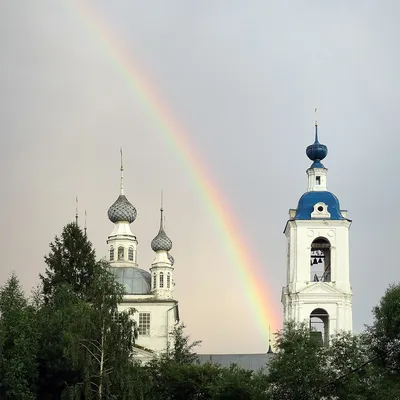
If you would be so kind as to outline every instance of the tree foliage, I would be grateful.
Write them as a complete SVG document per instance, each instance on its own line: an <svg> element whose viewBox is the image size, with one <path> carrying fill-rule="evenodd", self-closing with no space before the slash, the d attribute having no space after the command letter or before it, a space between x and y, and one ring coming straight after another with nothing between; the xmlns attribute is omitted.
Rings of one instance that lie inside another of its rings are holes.
<svg viewBox="0 0 400 400"><path fill-rule="evenodd" d="M45 276L41 276L43 285L39 318L42 333L39 357L39 377L41 396L54 398L87 399L123 398L130 389L128 376L132 359L132 351L137 331L135 323L131 316L135 310L127 310L119 314L118 307L124 293L122 286L117 283L109 270L108 264L103 261L96 262L94 249L80 228L74 224L69 224L63 230L60 238L56 237L54 243L50 243L50 253L45 259L47 266Z"/></svg>
<svg viewBox="0 0 400 400"><path fill-rule="evenodd" d="M197 359L197 353L193 350L197 347L202 343L198 340L190 343L190 337L185 332L186 327L183 323L174 328L172 335L172 348L168 350L168 358L172 360L176 363L185 365L194 363ZM171 347L171 344L168 345Z"/></svg>
<svg viewBox="0 0 400 400"><path fill-rule="evenodd" d="M372 349L379 358L380 361L387 371L387 372L395 374L400 378L400 284L391 284L378 304L373 310L374 320L372 326L367 328Z"/></svg>
<svg viewBox="0 0 400 400"><path fill-rule="evenodd" d="M76 224L68 224L50 246L50 253L45 258L47 269L41 278L42 286L30 301L25 297L16 276L12 275L0 291L0 399L103 400L219 400L230 399L263 400L320 400L377 400L400 399L400 285L391 285L373 312L374 322L361 336L340 332L331 337L330 346L322 346L306 325L289 323L276 336L276 352L266 369L256 373L233 366L226 368L211 364L198 365L196 347L202 342L190 340L183 324L174 328L171 342L166 352L144 365L135 361L133 352L137 331L133 317L135 310L118 311L124 292L109 270L109 265L103 261L97 261L91 244Z"/></svg>
<svg viewBox="0 0 400 400"><path fill-rule="evenodd" d="M33 307L29 305L23 293L16 275L12 275L6 283L0 290L0 394L8 399L24 400L35 399L37 371L37 364L36 360L38 349L38 331L36 321L36 311Z"/></svg>
<svg viewBox="0 0 400 400"><path fill-rule="evenodd" d="M315 335L310 335L310 331L307 325L290 322L285 325L283 330L279 331L276 335L276 341L277 353L268 366L268 392L272 399L305 399L309 400L315 398L312 394L315 389L322 386L326 383L328 374L327 363L327 353L326 348L322 346Z"/></svg>
<svg viewBox="0 0 400 400"><path fill-rule="evenodd" d="M39 275L42 281L44 298L46 302L50 301L54 294L54 289L66 283L76 295L83 298L88 295L91 285L97 264L94 250L91 243L78 225L74 223L70 223L64 227L60 237L56 236L54 242L50 244L50 253L44 258L47 265L44 275Z"/></svg>

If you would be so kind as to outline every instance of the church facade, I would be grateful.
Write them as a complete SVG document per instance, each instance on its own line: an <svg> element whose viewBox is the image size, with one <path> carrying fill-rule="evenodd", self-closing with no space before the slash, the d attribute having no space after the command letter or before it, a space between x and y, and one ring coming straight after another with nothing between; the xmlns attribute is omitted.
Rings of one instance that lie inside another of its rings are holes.
<svg viewBox="0 0 400 400"><path fill-rule="evenodd" d="M307 322L317 333L325 345L329 344L329 339L334 332L341 331L352 332L352 292L349 273L349 229L352 221L347 218L347 211L341 209L338 198L327 189L327 170L321 161L327 156L328 151L327 147L318 141L318 123L315 122L315 142L306 148L306 154L313 163L307 171L308 181L307 191L300 198L297 208L289 210L289 219L286 224L284 231L287 241L287 265L286 284L283 288L281 301L283 305L284 321Z"/></svg>
<svg viewBox="0 0 400 400"><path fill-rule="evenodd" d="M106 257L110 264L112 272L118 282L124 286L125 292L123 301L119 306L119 312L133 307L136 311L133 317L137 324L139 336L136 342L143 350L136 349L137 358L148 359L153 352L157 353L166 350L172 339L171 334L175 325L179 322L179 310L178 301L174 299L173 294L175 284L173 279L174 265L174 259L170 253L172 242L165 232L163 224L163 209L160 210L160 223L159 232L151 242L151 246L155 254L149 270L140 268L137 255L138 251L138 240L131 230L131 224L135 221L137 214L136 208L131 204L125 195L124 190L122 155L121 151L121 170L120 193L117 199L108 210L108 218L115 225L107 240L108 249Z"/></svg>

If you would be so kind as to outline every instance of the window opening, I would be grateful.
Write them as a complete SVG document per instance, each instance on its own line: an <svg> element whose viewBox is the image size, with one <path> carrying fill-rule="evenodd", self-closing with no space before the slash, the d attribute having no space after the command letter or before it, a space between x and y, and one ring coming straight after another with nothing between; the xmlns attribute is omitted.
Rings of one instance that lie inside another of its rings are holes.
<svg viewBox="0 0 400 400"><path fill-rule="evenodd" d="M114 261L114 250L113 246L111 246L110 251L110 261Z"/></svg>
<svg viewBox="0 0 400 400"><path fill-rule="evenodd" d="M329 314L324 309L318 308L313 311L310 315L310 332L318 341L322 346L329 346Z"/></svg>
<svg viewBox="0 0 400 400"><path fill-rule="evenodd" d="M129 261L133 261L133 247L129 247L128 253L128 257Z"/></svg>
<svg viewBox="0 0 400 400"><path fill-rule="evenodd" d="M150 335L150 313L139 313L139 323L138 327L139 335L148 336Z"/></svg>
<svg viewBox="0 0 400 400"><path fill-rule="evenodd" d="M153 277L153 289L157 288L156 287L156 275L154 272Z"/></svg>
<svg viewBox="0 0 400 400"><path fill-rule="evenodd" d="M118 247L118 259L119 261L124 260L124 249L121 245L121 247Z"/></svg>
<svg viewBox="0 0 400 400"><path fill-rule="evenodd" d="M318 238L312 242L311 246L310 269L310 281L315 282L331 282L331 247L329 241L323 238Z"/></svg>
<svg viewBox="0 0 400 400"><path fill-rule="evenodd" d="M321 184L321 177L320 176L316 176L316 184L319 185Z"/></svg>
<svg viewBox="0 0 400 400"><path fill-rule="evenodd" d="M163 272L160 272L160 288L163 288L164 286L164 276Z"/></svg>
<svg viewBox="0 0 400 400"><path fill-rule="evenodd" d="M167 276L167 288L169 289L170 288L171 278L170 273L168 273Z"/></svg>
<svg viewBox="0 0 400 400"><path fill-rule="evenodd" d="M122 314L117 311L115 311L112 315L112 320L118 324L121 324L122 322Z"/></svg>

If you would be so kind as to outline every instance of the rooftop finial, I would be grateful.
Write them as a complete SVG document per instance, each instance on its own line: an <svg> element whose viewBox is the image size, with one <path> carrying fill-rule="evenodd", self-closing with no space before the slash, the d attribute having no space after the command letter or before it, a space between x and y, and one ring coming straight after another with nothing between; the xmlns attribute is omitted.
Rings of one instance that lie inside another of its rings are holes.
<svg viewBox="0 0 400 400"><path fill-rule="evenodd" d="M84 228L84 232L86 238L87 232L87 212L85 209L85 215Z"/></svg>
<svg viewBox="0 0 400 400"><path fill-rule="evenodd" d="M318 142L318 128L317 111L318 111L316 107L315 107L314 111L315 115L315 142Z"/></svg>
<svg viewBox="0 0 400 400"><path fill-rule="evenodd" d="M76 209L75 220L77 227L78 225L78 196L76 196Z"/></svg>
<svg viewBox="0 0 400 400"><path fill-rule="evenodd" d="M121 164L120 165L121 176L120 181L120 194L123 195L124 195L123 180L123 155L122 146L120 149Z"/></svg>
<svg viewBox="0 0 400 400"><path fill-rule="evenodd" d="M156 237L152 240L151 244L151 248L156 252L161 250L167 252L171 250L172 246L172 242L166 234L164 230L163 221L164 223L163 212L163 192L161 192L161 203L160 214L161 212L160 219L160 228L158 233Z"/></svg>
<svg viewBox="0 0 400 400"><path fill-rule="evenodd" d="M160 202L161 200L161 206L160 210L161 214L160 227L160 229L163 229L163 191L161 191L161 197Z"/></svg>
<svg viewBox="0 0 400 400"><path fill-rule="evenodd" d="M315 120L315 142L307 147L306 152L307 155L310 160L314 161L313 165L312 163L312 168L324 168L323 164L321 162L327 155L328 151L327 146L324 145L318 142L318 122L316 117ZM315 116L317 113L317 108L314 108Z"/></svg>
<svg viewBox="0 0 400 400"><path fill-rule="evenodd" d="M267 353L269 354L273 353L271 345L271 335L270 324L269 326L269 347Z"/></svg>

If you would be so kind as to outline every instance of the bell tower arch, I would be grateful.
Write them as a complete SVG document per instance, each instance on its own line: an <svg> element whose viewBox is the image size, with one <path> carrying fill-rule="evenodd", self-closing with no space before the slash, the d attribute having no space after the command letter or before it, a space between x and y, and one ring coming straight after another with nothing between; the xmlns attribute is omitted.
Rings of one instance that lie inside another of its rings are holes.
<svg viewBox="0 0 400 400"><path fill-rule="evenodd" d="M352 222L347 217L347 211L341 210L338 198L327 189L327 170L321 162L327 155L327 147L318 141L318 125L316 121L315 126L315 142L307 148L306 153L313 163L307 171L308 179L308 190L300 198L297 208L289 210L289 218L284 230L288 243L287 268L287 282L282 291L282 301L284 313L284 321L309 322L310 326L319 336L324 344L328 344L330 336L336 331L344 330L352 332L352 293L349 274L349 230Z"/></svg>

